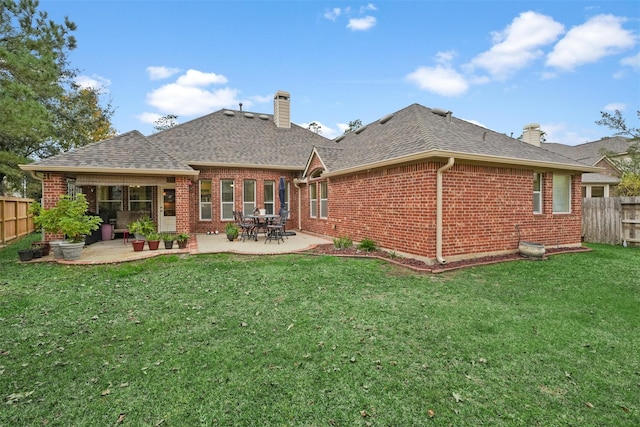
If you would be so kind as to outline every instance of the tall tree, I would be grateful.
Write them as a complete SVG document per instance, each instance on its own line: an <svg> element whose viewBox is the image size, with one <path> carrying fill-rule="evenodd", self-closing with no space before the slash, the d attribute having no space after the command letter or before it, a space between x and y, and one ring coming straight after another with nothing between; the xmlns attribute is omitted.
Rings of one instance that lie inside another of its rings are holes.
<svg viewBox="0 0 640 427"><path fill-rule="evenodd" d="M154 131L157 132L167 130L178 125L177 120L178 116L173 114L168 114L161 117L154 122Z"/></svg>
<svg viewBox="0 0 640 427"><path fill-rule="evenodd" d="M629 127L620 110L616 110L613 114L606 112L601 112L601 119L594 123L608 128L615 131L614 135L626 137L635 142L630 145L625 156L619 157L619 153L614 153L606 150L603 155L607 156L608 160L621 172L620 181L616 188L618 195L623 196L640 196L640 128ZM640 109L636 114L640 120Z"/></svg>
<svg viewBox="0 0 640 427"><path fill-rule="evenodd" d="M105 109L99 103L99 93L90 89L81 89L72 82L78 72L70 67L67 54L76 47L76 39L71 33L76 30L76 25L66 17L61 24L49 19L46 12L38 10L39 2L35 0L0 0L0 162L0 195L5 193L6 177L13 181L19 179L20 172L15 165L30 159L42 158L110 136L115 133L109 122L113 111L109 104Z"/></svg>
<svg viewBox="0 0 640 427"><path fill-rule="evenodd" d="M312 122L308 125L308 129L313 132L319 135L320 134L322 133L321 125L316 122Z"/></svg>
<svg viewBox="0 0 640 427"><path fill-rule="evenodd" d="M353 132L359 128L363 126L362 121L359 119L355 119L357 120L351 121L349 122L348 127L344 132L345 135L349 133Z"/></svg>

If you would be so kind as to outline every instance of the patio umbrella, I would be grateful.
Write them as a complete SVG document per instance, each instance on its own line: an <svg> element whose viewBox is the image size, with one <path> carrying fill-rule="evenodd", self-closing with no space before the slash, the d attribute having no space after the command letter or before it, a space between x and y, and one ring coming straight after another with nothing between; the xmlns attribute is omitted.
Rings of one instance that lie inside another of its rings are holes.
<svg viewBox="0 0 640 427"><path fill-rule="evenodd" d="M279 186L279 192L280 208L280 212L281 212L286 208L285 203L285 184L284 177L280 177Z"/></svg>

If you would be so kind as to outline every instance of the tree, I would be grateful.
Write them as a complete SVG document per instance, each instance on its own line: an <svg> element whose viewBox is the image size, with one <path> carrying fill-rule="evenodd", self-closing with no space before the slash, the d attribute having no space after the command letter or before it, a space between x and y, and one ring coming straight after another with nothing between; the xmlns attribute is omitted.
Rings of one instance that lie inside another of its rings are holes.
<svg viewBox="0 0 640 427"><path fill-rule="evenodd" d="M321 126L321 125L316 122L312 122L308 125L308 129L315 133L319 135L320 134L322 133Z"/></svg>
<svg viewBox="0 0 640 427"><path fill-rule="evenodd" d="M361 128L363 125L361 120L359 119L355 119L357 120L351 121L349 122L348 127L344 132L345 135L349 133L353 132L359 128Z"/></svg>
<svg viewBox="0 0 640 427"><path fill-rule="evenodd" d="M76 30L76 25L67 18L60 24L48 19L47 12L38 11L39 2L35 0L0 0L0 160L0 195L5 194L5 184L10 188L22 187L23 174L17 167L17 163L24 163L31 159L43 158L114 135L115 131L109 122L113 111L110 105L103 109L99 102L99 92L91 89L83 89L72 83L78 72L69 67L68 52L76 47L76 39L71 33Z"/></svg>
<svg viewBox="0 0 640 427"><path fill-rule="evenodd" d="M631 138L632 140L636 140L640 139L640 129L638 128L627 127L626 122L620 110L615 110L613 114L606 112L601 112L601 119L595 122L596 124L607 127L615 131L614 136L623 136ZM638 119L640 119L640 109L637 112Z"/></svg>
<svg viewBox="0 0 640 427"><path fill-rule="evenodd" d="M155 132L158 132L166 130L178 125L177 121L178 115L168 114L161 117L154 122L155 126L154 127Z"/></svg>
<svg viewBox="0 0 640 427"><path fill-rule="evenodd" d="M625 156L621 158L618 153L605 150L602 154L620 171L620 182L616 188L618 195L623 196L640 196L640 129L627 126L626 122L620 110L616 110L613 114L605 112L601 112L602 118L594 123L607 127L615 131L614 135L627 137L636 142L630 145ZM636 114L640 120L640 109Z"/></svg>

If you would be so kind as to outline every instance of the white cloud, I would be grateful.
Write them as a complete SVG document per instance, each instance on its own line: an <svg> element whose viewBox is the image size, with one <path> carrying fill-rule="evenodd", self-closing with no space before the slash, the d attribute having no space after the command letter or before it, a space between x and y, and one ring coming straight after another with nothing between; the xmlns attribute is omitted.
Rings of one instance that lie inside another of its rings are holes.
<svg viewBox="0 0 640 427"><path fill-rule="evenodd" d="M215 84L223 84L227 82L227 78L221 75L191 69L177 78L175 82L166 84L147 93L147 103L156 108L163 114L174 114L180 116L194 116L206 114L221 108L237 108L240 101L237 96L240 91L230 88L212 89L208 87ZM243 103L247 108L252 105L252 101L244 101Z"/></svg>
<svg viewBox="0 0 640 427"><path fill-rule="evenodd" d="M511 22L504 31L492 33L494 45L487 51L475 57L467 66L470 70L477 68L486 69L494 79L505 79L518 70L524 68L536 59L543 55L542 47L554 42L564 30L563 25L555 21L550 17L529 11L522 13Z"/></svg>
<svg viewBox="0 0 640 427"><path fill-rule="evenodd" d="M640 51L639 53L633 56L627 57L622 59L620 62L621 65L628 66L637 71L640 71Z"/></svg>
<svg viewBox="0 0 640 427"><path fill-rule="evenodd" d="M365 13L368 11L377 11L377 8L374 4L370 3L365 6L361 7L360 10L361 13Z"/></svg>
<svg viewBox="0 0 640 427"><path fill-rule="evenodd" d="M329 20L334 21L336 20L338 16L340 16L342 12L341 8L334 8L324 13L324 17Z"/></svg>
<svg viewBox="0 0 640 427"><path fill-rule="evenodd" d="M136 117L140 122L149 124L153 124L161 117L163 117L159 114L150 112L143 112L143 113L136 116Z"/></svg>
<svg viewBox="0 0 640 427"><path fill-rule="evenodd" d="M420 89L435 93L444 96L454 96L463 94L468 90L469 84L462 75L452 68L438 64L436 67L419 67L414 71L406 76L406 79L418 85Z"/></svg>
<svg viewBox="0 0 640 427"><path fill-rule="evenodd" d="M626 105L622 103L610 103L606 105L605 104L604 110L613 112L617 110L622 111L624 111L626 107Z"/></svg>
<svg viewBox="0 0 640 427"><path fill-rule="evenodd" d="M354 18L350 19L347 28L356 31L364 31L368 30L376 25L376 18L371 16L366 16L362 18Z"/></svg>
<svg viewBox="0 0 640 427"><path fill-rule="evenodd" d="M606 56L612 55L633 47L636 43L636 39L631 31L623 29L621 25L624 19L611 15L599 15L590 19L583 24L572 28L563 39L558 42L547 58L546 65L567 71L571 71L578 66L589 63L593 63Z"/></svg>
<svg viewBox="0 0 640 427"><path fill-rule="evenodd" d="M76 77L74 82L82 88L86 88L93 89L97 91L101 92L107 89L110 84L110 80L101 76L95 74L91 76L87 76L81 75Z"/></svg>
<svg viewBox="0 0 640 427"><path fill-rule="evenodd" d="M151 80L158 80L168 78L181 71L177 68L173 68L162 66L147 66L146 70Z"/></svg>
<svg viewBox="0 0 640 427"><path fill-rule="evenodd" d="M228 81L226 77L222 75L218 75L214 73L204 73L200 71L192 69L189 69L186 73L178 78L177 83L178 85L187 86L207 86L211 84L224 84Z"/></svg>

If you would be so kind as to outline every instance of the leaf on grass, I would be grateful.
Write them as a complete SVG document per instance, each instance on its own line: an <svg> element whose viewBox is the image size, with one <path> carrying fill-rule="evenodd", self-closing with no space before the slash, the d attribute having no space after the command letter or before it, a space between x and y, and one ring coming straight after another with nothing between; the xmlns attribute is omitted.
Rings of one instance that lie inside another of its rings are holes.
<svg viewBox="0 0 640 427"><path fill-rule="evenodd" d="M361 410L360 413L361 417L365 418L370 416L366 410Z"/></svg>
<svg viewBox="0 0 640 427"><path fill-rule="evenodd" d="M287 331L291 330L293 328L294 324L293 323L291 324L287 327Z"/></svg>
<svg viewBox="0 0 640 427"><path fill-rule="evenodd" d="M116 422L116 424L118 424L124 422L124 420L126 416L126 414L122 413L121 413L118 418Z"/></svg>
<svg viewBox="0 0 640 427"><path fill-rule="evenodd" d="M593 409L594 407L594 405L592 403L588 402L586 402L585 405L589 408Z"/></svg>
<svg viewBox="0 0 640 427"><path fill-rule="evenodd" d="M432 418L436 415L435 414L434 410L430 409L428 411L428 415L431 419Z"/></svg>
<svg viewBox="0 0 640 427"><path fill-rule="evenodd" d="M630 409L626 407L621 405L622 406L620 406L623 411L627 413L631 412L630 411Z"/></svg>
<svg viewBox="0 0 640 427"><path fill-rule="evenodd" d="M110 394L111 393L110 389L105 389L107 390L103 390L101 393L101 396L105 396Z"/></svg>
<svg viewBox="0 0 640 427"><path fill-rule="evenodd" d="M452 395L454 398L457 404L458 403L463 401L463 400L461 396L457 393L453 392Z"/></svg>

